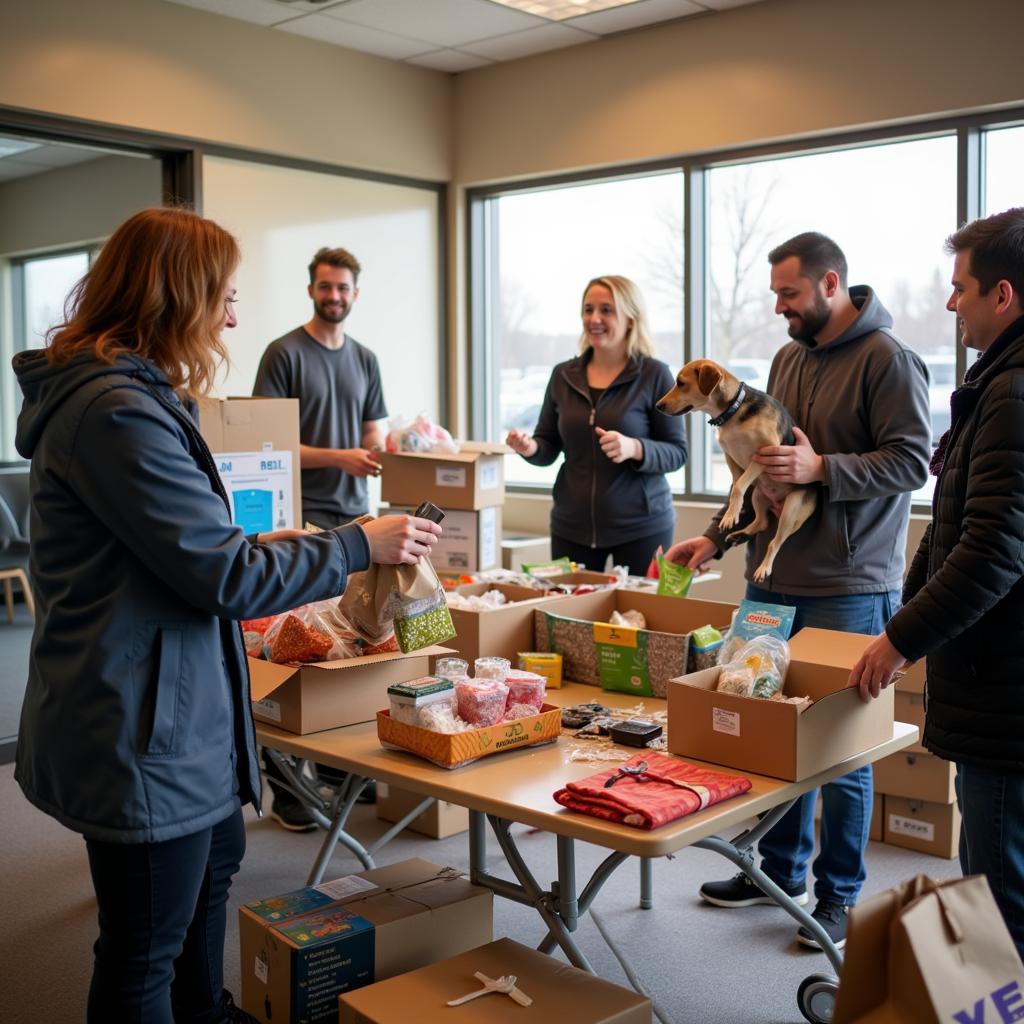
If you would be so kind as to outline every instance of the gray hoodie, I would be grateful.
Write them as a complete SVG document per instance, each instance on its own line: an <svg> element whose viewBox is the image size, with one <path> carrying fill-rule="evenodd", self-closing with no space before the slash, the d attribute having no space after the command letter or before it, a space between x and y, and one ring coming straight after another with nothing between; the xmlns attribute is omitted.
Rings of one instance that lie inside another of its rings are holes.
<svg viewBox="0 0 1024 1024"><path fill-rule="evenodd" d="M891 333L892 318L869 287L852 286L849 296L861 312L843 335L823 346L800 340L791 341L777 352L769 375L768 392L783 403L825 462L825 479L820 489L818 507L810 519L783 545L765 588L780 594L830 596L899 590L902 586L911 492L926 482L931 445L927 371L921 359ZM750 540L747 555L747 579L763 559L775 529L774 517L768 529ZM724 509L715 516L706 534L722 550L726 543L717 526Z"/></svg>

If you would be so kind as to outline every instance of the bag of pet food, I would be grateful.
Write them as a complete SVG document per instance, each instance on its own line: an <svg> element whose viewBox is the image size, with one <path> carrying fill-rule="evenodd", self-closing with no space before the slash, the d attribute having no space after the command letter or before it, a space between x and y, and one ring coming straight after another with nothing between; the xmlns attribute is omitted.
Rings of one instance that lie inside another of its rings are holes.
<svg viewBox="0 0 1024 1024"><path fill-rule="evenodd" d="M719 664L724 664L733 660L737 652L748 642L756 637L764 635L774 635L783 640L788 640L792 630L796 609L791 606L771 604L743 599L739 606L719 654Z"/></svg>

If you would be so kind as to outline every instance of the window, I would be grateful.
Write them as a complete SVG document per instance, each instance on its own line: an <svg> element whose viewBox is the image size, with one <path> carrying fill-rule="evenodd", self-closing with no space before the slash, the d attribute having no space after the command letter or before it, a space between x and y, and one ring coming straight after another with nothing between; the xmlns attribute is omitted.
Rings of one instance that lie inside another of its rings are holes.
<svg viewBox="0 0 1024 1024"><path fill-rule="evenodd" d="M1024 205L1024 196L1020 183L1021 169L1024 164L1024 126L985 131L985 195L984 214L988 215Z"/></svg>
<svg viewBox="0 0 1024 1024"><path fill-rule="evenodd" d="M511 428L533 431L553 365L577 355L581 330L580 309L583 287L592 277L617 273L636 281L645 298L658 357L677 370L683 358L683 181L681 171L673 172L496 197L488 201L488 281L493 298L486 317L494 388L484 428L491 439L502 439ZM509 483L551 486L561 460L549 467L534 467L513 454L507 458L506 479ZM674 486L682 490L684 476L680 472Z"/></svg>

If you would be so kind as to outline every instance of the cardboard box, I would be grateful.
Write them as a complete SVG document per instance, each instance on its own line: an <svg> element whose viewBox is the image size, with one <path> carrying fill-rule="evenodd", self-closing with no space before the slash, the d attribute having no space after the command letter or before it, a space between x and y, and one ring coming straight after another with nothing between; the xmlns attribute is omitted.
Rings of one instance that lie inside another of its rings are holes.
<svg viewBox="0 0 1024 1024"><path fill-rule="evenodd" d="M909 691L902 689L897 689L895 695L894 713L896 721L912 724L917 726L919 734L917 742L906 749L906 752L927 752L921 742L924 731L925 708L923 692Z"/></svg>
<svg viewBox="0 0 1024 1024"><path fill-rule="evenodd" d="M869 840L880 842L883 841L884 833L884 809L885 797L881 794L874 794L873 807L869 831Z"/></svg>
<svg viewBox="0 0 1024 1024"><path fill-rule="evenodd" d="M961 823L961 816L956 803L937 803L887 795L885 799L885 815L884 842L944 858L952 858L958 855Z"/></svg>
<svg viewBox="0 0 1024 1024"><path fill-rule="evenodd" d="M502 567L509 570L519 570L524 563L544 562L551 559L550 536L530 535L513 535L505 534L502 539L501 545L502 553Z"/></svg>
<svg viewBox="0 0 1024 1024"><path fill-rule="evenodd" d="M438 840L467 830L469 821L467 808L446 801L435 800L431 806L414 819L406 828ZM379 781L376 786L377 818L389 822L398 822L424 800L423 796Z"/></svg>
<svg viewBox="0 0 1024 1024"><path fill-rule="evenodd" d="M466 596L480 596L492 590L502 593L508 603L492 609L480 611L449 609L458 636L447 644L456 650L472 665L475 658L484 655L506 657L515 665L517 653L522 650L532 650L534 641L533 611L541 604L550 605L552 601L562 602L573 599L563 596L555 597L541 590L510 584L462 584L454 589L456 593Z"/></svg>
<svg viewBox="0 0 1024 1024"><path fill-rule="evenodd" d="M421 1024L474 1024L553 1024L651 1024L651 1002L645 997L508 939L504 938L458 956L339 997L339 1024L394 1024L411 1020ZM446 1002L482 987L474 975L478 971L492 978L514 973L519 988L534 1001L529 1008L522 1007L506 996L490 995L451 1009Z"/></svg>
<svg viewBox="0 0 1024 1024"><path fill-rule="evenodd" d="M249 534L279 529L301 527L301 486L299 456L299 400L243 397L219 400L207 398L199 401L199 428L213 455L232 506L232 518Z"/></svg>
<svg viewBox="0 0 1024 1024"><path fill-rule="evenodd" d="M847 687L849 672L873 637L821 629L802 629L790 640L791 660L784 687L786 696L809 696L815 702L801 712L798 705L716 692L719 666L673 680L668 687L668 749L675 754L796 782L832 766L837 762L890 739L893 733L893 689L884 689L879 698L868 703L861 702L857 690Z"/></svg>
<svg viewBox="0 0 1024 1024"><path fill-rule="evenodd" d="M298 666L277 664L260 659L248 658L253 717L294 733L304 734L373 720L377 712L389 703L386 691L389 685L416 679L429 673L430 657L452 652L446 647L435 646L406 654L395 652Z"/></svg>
<svg viewBox="0 0 1024 1024"><path fill-rule="evenodd" d="M300 1024L337 1020L339 993L427 965L489 941L492 936L492 892L474 885L458 871L417 858L241 906L239 916L243 1009L265 1024Z"/></svg>
<svg viewBox="0 0 1024 1024"><path fill-rule="evenodd" d="M618 583L618 577L608 573L583 569L579 569L572 572L544 577L550 584L571 587L582 586L595 587L612 587Z"/></svg>
<svg viewBox="0 0 1024 1024"><path fill-rule="evenodd" d="M955 802L955 764L928 753L907 753L902 751L880 760L874 764L874 791L890 795L944 804Z"/></svg>
<svg viewBox="0 0 1024 1024"><path fill-rule="evenodd" d="M646 592L610 589L570 597L571 605L543 606L534 610L536 651L554 651L563 655L563 679L644 696L666 696L668 680L686 673L690 631L708 624L725 629L736 607L732 604L663 596ZM647 628L640 630L606 625L613 611L625 612L630 609L640 611L646 619Z"/></svg>
<svg viewBox="0 0 1024 1024"><path fill-rule="evenodd" d="M504 457L509 450L505 445L476 442L462 442L460 452L455 454L409 453L381 453L381 499L394 505L410 505L414 507L428 499L444 510L476 510L504 503Z"/></svg>
<svg viewBox="0 0 1024 1024"><path fill-rule="evenodd" d="M561 709L545 703L536 715L452 734L439 733L393 720L387 710L377 712L377 725L378 737L384 745L392 745L416 754L442 767L455 768L475 760L512 749L556 741L561 731Z"/></svg>
<svg viewBox="0 0 1024 1024"><path fill-rule="evenodd" d="M474 511L445 510L445 518L441 524L443 533L433 546L430 557L431 563L438 572L476 572L498 567L501 555L500 546L502 511L501 506L493 506ZM380 515L395 514L411 514L416 506L393 506L379 509Z"/></svg>
<svg viewBox="0 0 1024 1024"><path fill-rule="evenodd" d="M925 690L926 678L926 659L921 659L903 670L894 683L898 691L908 692L923 694Z"/></svg>

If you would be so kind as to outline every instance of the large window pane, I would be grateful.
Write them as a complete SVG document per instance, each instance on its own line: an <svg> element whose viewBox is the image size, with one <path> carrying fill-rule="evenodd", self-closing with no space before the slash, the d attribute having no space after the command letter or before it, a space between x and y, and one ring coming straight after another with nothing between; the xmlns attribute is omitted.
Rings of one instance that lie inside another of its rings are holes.
<svg viewBox="0 0 1024 1024"><path fill-rule="evenodd" d="M763 388L773 354L788 340L784 322L774 314L767 255L772 247L801 231L818 230L830 236L843 248L850 266L850 284L869 284L893 316L895 333L922 355L930 370L933 437L936 442L949 423L949 395L955 382L955 319L945 310L949 260L943 253L943 240L956 225L956 139L950 136L715 168L708 173L709 210L707 316L709 357L732 367L743 378ZM704 487L711 492L726 492L730 476L710 431L706 431ZM916 497L927 498L933 485L931 480Z"/></svg>
<svg viewBox="0 0 1024 1024"><path fill-rule="evenodd" d="M45 342L48 329L63 321L65 300L73 287L87 271L89 261L88 252L82 251L57 256L27 260L22 264L24 287L24 323L22 337L14 339L19 348L40 348Z"/></svg>
<svg viewBox="0 0 1024 1024"><path fill-rule="evenodd" d="M1024 126L985 132L985 215L994 214L1010 208L1024 206L1024 189L1021 184L1021 169L1024 165Z"/></svg>
<svg viewBox="0 0 1024 1024"><path fill-rule="evenodd" d="M636 281L645 297L659 358L677 370L683 355L682 249L683 245L683 175L677 172L500 197L489 201L491 289L489 328L493 372L490 435L501 439L512 426L532 432L553 365L577 354L581 330L580 309L583 287L592 277L617 273ZM509 483L551 485L559 465L541 468L531 466L517 456L509 456L505 473ZM674 489L683 490L682 471L670 478Z"/></svg>

